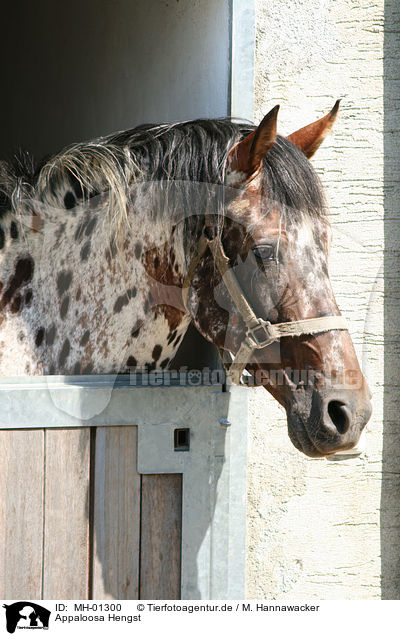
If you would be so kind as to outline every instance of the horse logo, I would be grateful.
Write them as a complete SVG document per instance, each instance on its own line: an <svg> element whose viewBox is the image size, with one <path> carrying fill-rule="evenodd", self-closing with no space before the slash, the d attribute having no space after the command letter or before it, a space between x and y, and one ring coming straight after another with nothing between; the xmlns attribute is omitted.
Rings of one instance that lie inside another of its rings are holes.
<svg viewBox="0 0 400 636"><path fill-rule="evenodd" d="M51 613L49 610L37 604L27 601L21 601L8 605L4 604L3 606L6 610L6 628L9 633L14 633L17 627L20 629L48 629L49 618Z"/></svg>

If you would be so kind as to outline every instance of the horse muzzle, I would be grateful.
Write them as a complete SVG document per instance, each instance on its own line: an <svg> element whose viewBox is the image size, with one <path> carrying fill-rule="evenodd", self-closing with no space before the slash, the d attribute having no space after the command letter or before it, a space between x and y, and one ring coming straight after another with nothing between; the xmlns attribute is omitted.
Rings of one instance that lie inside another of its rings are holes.
<svg viewBox="0 0 400 636"><path fill-rule="evenodd" d="M287 407L288 432L291 440L296 448L311 457L322 457L353 448L357 443L363 429L367 423L372 413L372 407L369 395L365 392L360 393L351 389L320 391L315 388L295 395Z"/></svg>

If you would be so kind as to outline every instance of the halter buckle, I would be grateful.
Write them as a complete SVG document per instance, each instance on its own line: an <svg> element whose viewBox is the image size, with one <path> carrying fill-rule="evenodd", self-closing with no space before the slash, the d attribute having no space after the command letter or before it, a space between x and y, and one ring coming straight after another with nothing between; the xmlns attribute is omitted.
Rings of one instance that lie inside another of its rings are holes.
<svg viewBox="0 0 400 636"><path fill-rule="evenodd" d="M256 348L258 349L263 348L273 343L276 339L275 335L271 332L271 323L260 318L257 320L258 324L253 327L248 328L247 335L247 339L252 343L252 348Z"/></svg>

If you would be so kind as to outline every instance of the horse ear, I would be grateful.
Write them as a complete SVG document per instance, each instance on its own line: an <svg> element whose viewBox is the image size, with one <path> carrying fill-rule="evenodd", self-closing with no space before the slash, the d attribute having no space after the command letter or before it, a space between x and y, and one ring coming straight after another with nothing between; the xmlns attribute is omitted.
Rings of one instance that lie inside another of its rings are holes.
<svg viewBox="0 0 400 636"><path fill-rule="evenodd" d="M340 100L337 100L332 110L327 115L313 123L298 130L287 137L288 140L299 148L306 156L308 158L312 157L330 131L337 117L339 108Z"/></svg>
<svg viewBox="0 0 400 636"><path fill-rule="evenodd" d="M235 175L234 179L247 181L253 178L258 172L261 167L264 158L275 142L276 138L277 122L277 116L280 105L277 105L266 115L256 129L233 147L228 156L228 172Z"/></svg>

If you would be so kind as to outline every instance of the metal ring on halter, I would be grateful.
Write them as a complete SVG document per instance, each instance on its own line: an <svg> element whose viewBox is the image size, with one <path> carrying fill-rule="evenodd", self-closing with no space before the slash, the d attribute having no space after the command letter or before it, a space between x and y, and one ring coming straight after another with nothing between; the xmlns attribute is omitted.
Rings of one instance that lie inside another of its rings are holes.
<svg viewBox="0 0 400 636"><path fill-rule="evenodd" d="M254 343L254 348L260 349L266 347L278 339L271 333L271 323L260 318L258 320L258 324L252 327L249 327L247 331L247 338L252 340ZM264 336L264 339L261 337Z"/></svg>

